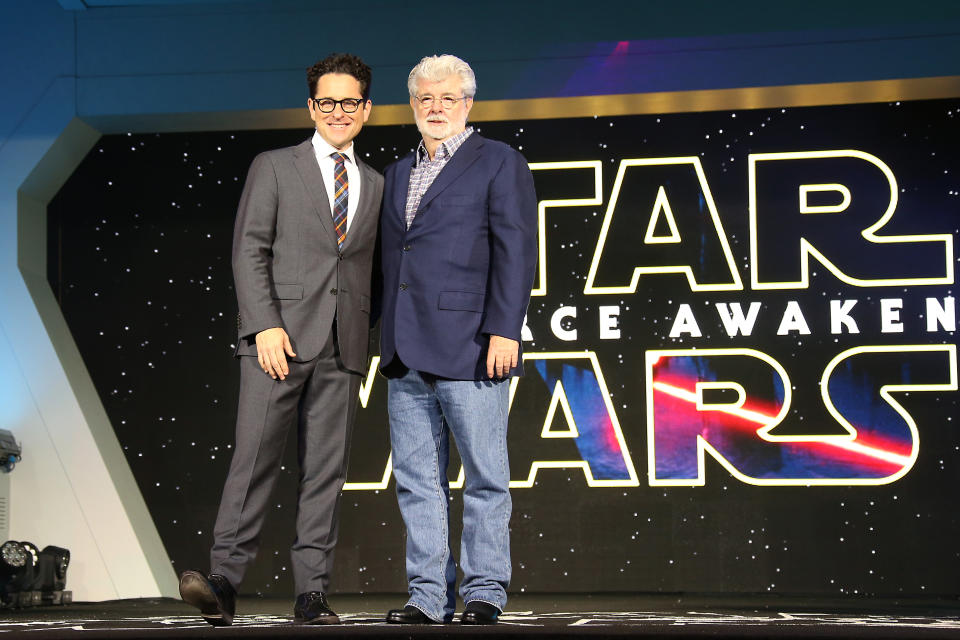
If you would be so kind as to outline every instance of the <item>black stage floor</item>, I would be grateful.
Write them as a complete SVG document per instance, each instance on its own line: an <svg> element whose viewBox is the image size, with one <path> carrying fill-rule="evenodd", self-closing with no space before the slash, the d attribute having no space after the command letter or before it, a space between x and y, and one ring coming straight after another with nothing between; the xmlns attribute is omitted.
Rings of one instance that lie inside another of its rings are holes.
<svg viewBox="0 0 960 640"><path fill-rule="evenodd" d="M458 624L415 626L389 625L382 620L386 610L403 605L403 596L333 595L330 603L341 616L342 624L322 627L292 625L292 601L241 597L233 627L209 627L188 607L174 599L138 599L0 611L0 637L10 633L19 638L39 640L73 638L92 640L99 638L290 638L308 636L331 638L546 638L550 637L681 638L814 638L849 639L960 638L960 600L912 601L864 599L828 602L763 596L754 598L730 597L606 594L585 596L520 594L511 597L508 609L497 625L486 627L462 626Z"/></svg>

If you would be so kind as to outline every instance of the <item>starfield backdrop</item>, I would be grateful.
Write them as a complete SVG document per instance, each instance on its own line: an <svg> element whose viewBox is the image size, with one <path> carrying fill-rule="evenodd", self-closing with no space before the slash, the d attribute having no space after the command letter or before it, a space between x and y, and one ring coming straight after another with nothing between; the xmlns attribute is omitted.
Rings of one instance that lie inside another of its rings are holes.
<svg viewBox="0 0 960 640"><path fill-rule="evenodd" d="M540 202L540 262L523 337L528 374L512 385L510 435L514 511L512 523L513 590L753 593L927 597L960 592L956 486L960 480L953 246L960 222L960 99L776 109L475 123L481 134L516 146L531 163ZM258 151L299 143L311 134L306 130L104 136L49 206L49 279L176 570L206 566L215 514L231 453L238 375L233 357L236 309L230 266L232 224L247 168ZM390 475L384 380L372 371L362 386L333 584L343 592L404 591L403 532ZM295 441L291 439L259 557L241 590L274 595L291 594L287 549L292 541L297 477ZM410 151L419 139L413 126L366 127L356 143L366 162L379 169ZM448 475L457 487L460 464L455 458ZM459 519L460 492L453 490L453 514Z"/></svg>

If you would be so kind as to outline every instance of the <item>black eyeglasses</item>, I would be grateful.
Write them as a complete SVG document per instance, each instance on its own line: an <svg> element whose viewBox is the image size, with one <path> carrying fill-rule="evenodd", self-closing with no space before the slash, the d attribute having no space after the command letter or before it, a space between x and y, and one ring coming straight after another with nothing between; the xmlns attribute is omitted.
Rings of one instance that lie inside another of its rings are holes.
<svg viewBox="0 0 960 640"><path fill-rule="evenodd" d="M427 95L425 96L416 96L416 99L423 108L428 108L432 107L435 101L439 101L440 105L447 110L453 109L459 101L468 99L467 96L458 97L448 96L444 96L437 98L431 95Z"/></svg>
<svg viewBox="0 0 960 640"><path fill-rule="evenodd" d="M322 113L329 113L333 112L338 104L345 113L355 113L364 101L363 99L346 98L339 100L335 100L331 98L311 98L314 104Z"/></svg>

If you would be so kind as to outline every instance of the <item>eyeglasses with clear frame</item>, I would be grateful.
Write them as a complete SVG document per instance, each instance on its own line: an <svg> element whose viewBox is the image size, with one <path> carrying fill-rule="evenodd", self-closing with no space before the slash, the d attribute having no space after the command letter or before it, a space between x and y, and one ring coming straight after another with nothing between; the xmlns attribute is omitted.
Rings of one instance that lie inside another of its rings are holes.
<svg viewBox="0 0 960 640"><path fill-rule="evenodd" d="M417 100L421 107L428 109L432 107L437 100L444 110L450 110L454 108L459 101L468 99L467 96L456 97L447 95L436 98L430 94L425 96L416 96L415 99Z"/></svg>
<svg viewBox="0 0 960 640"><path fill-rule="evenodd" d="M360 106L364 101L363 99L347 98L339 100L335 100L331 98L311 98L317 109L323 113L330 113L334 111L339 103L344 113L353 113L357 111Z"/></svg>

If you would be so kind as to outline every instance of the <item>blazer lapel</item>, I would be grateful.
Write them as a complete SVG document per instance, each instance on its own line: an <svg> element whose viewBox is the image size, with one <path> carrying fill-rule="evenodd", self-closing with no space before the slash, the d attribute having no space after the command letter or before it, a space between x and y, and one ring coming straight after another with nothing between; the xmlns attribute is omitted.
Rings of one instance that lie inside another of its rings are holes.
<svg viewBox="0 0 960 640"><path fill-rule="evenodd" d="M334 233L332 213L330 210L328 194L323 183L323 177L316 159L311 138L294 147L294 163L312 203L322 226L334 247L337 247L337 238Z"/></svg>
<svg viewBox="0 0 960 640"><path fill-rule="evenodd" d="M417 212L418 216L429 205L430 201L450 185L470 166L479 158L479 151L483 144L482 138L476 133L472 133L461 145L450 160L443 168L421 199Z"/></svg>
<svg viewBox="0 0 960 640"><path fill-rule="evenodd" d="M415 156L412 154L403 159L398 166L397 171L393 173L393 178L392 191L394 198L394 206L405 228L405 211L409 188L409 182Z"/></svg>

